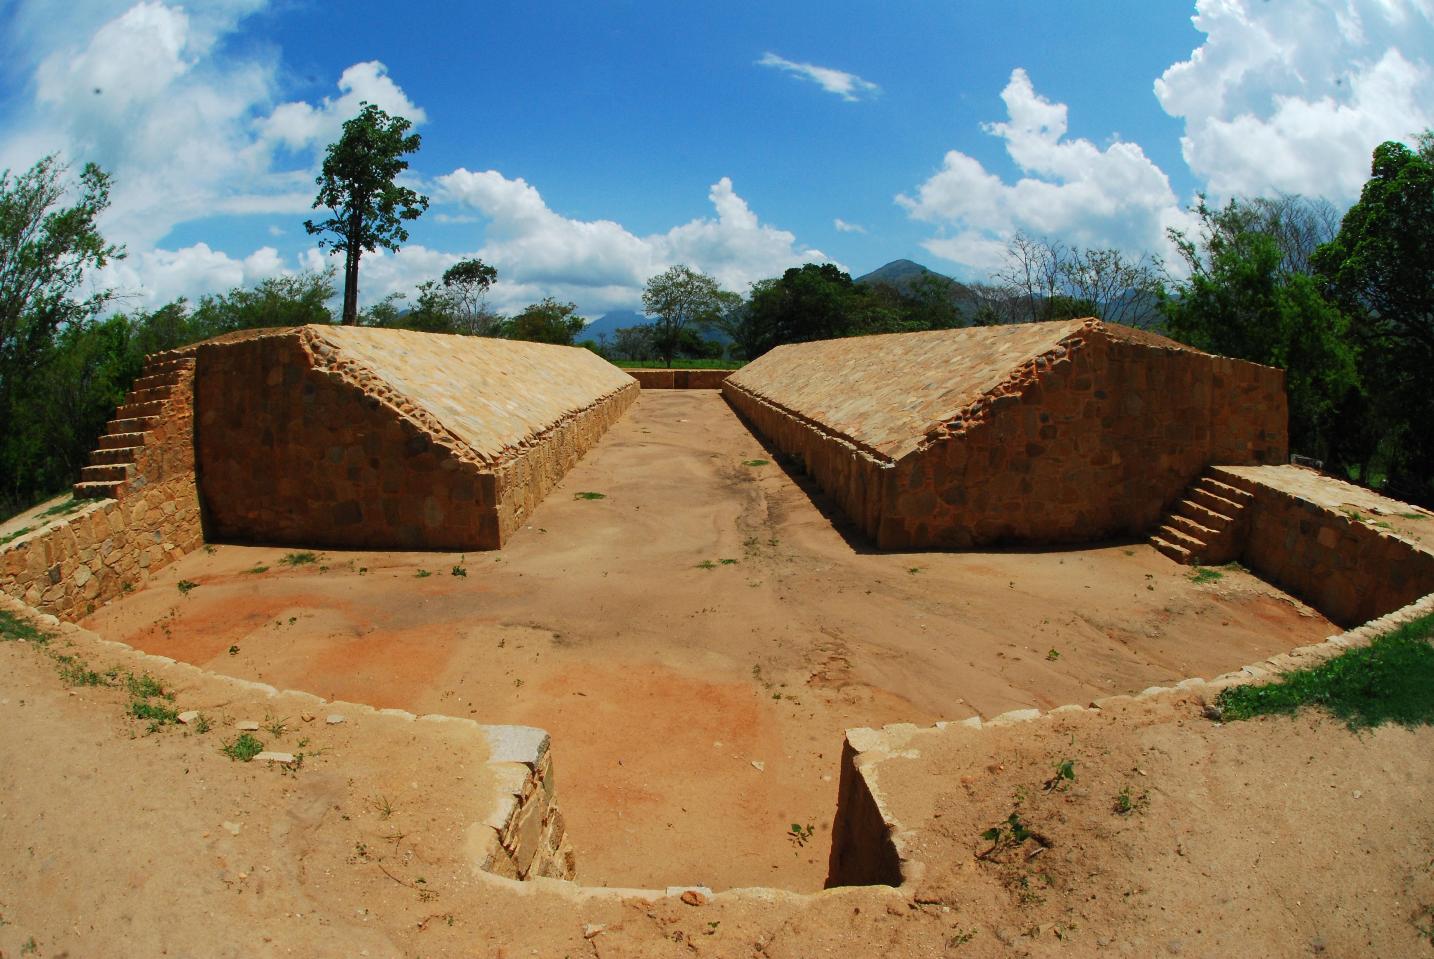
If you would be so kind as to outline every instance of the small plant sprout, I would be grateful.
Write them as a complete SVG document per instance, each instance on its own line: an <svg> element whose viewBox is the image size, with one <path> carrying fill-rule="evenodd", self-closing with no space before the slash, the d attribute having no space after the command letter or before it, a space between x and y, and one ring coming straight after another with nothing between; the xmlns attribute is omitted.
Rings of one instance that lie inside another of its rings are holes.
<svg viewBox="0 0 1434 959"><path fill-rule="evenodd" d="M743 461L742 465L754 468L769 465L769 461L764 459L752 459Z"/></svg>
<svg viewBox="0 0 1434 959"><path fill-rule="evenodd" d="M1212 583L1216 582L1223 578L1223 573L1217 570L1204 567L1196 566L1189 576L1190 580L1197 585Z"/></svg>
<svg viewBox="0 0 1434 959"><path fill-rule="evenodd" d="M206 715L202 713L197 716L193 725L196 733L201 734L206 734L213 729L213 721Z"/></svg>
<svg viewBox="0 0 1434 959"><path fill-rule="evenodd" d="M381 820L388 820L393 814L394 808L390 800L381 795L375 795L370 800L370 804Z"/></svg>
<svg viewBox="0 0 1434 959"><path fill-rule="evenodd" d="M232 760L247 763L264 750L264 744L249 733L245 732L234 739L225 742L220 750Z"/></svg>
<svg viewBox="0 0 1434 959"><path fill-rule="evenodd" d="M1134 796L1129 786L1124 786L1117 795L1113 804L1113 810L1117 815L1126 816L1134 812L1143 812L1149 803L1149 793L1142 793Z"/></svg>
<svg viewBox="0 0 1434 959"><path fill-rule="evenodd" d="M709 559L696 564L695 568L707 570L711 570L716 568L718 565Z"/></svg>
<svg viewBox="0 0 1434 959"><path fill-rule="evenodd" d="M1044 836L1029 827L1017 812L1013 811L1004 822L982 832L980 837L991 844L990 848L979 854L977 858L989 860L1006 850L1022 847L1029 841L1034 841L1040 849L1048 848L1051 844ZM1040 851L1038 849L1026 857L1030 858Z"/></svg>
<svg viewBox="0 0 1434 959"><path fill-rule="evenodd" d="M431 576L433 574L431 572L425 569L419 569L415 574L415 578L426 578Z"/></svg>
<svg viewBox="0 0 1434 959"><path fill-rule="evenodd" d="M230 645L228 649L228 655L233 656L237 656L240 651L240 647L237 645Z"/></svg>
<svg viewBox="0 0 1434 959"><path fill-rule="evenodd" d="M287 719L268 717L262 727L277 739L282 737L287 729Z"/></svg>
<svg viewBox="0 0 1434 959"><path fill-rule="evenodd" d="M788 838L796 847L803 847L813 838L814 832L814 825L809 823L804 826L796 822L790 824L788 832Z"/></svg>
<svg viewBox="0 0 1434 959"><path fill-rule="evenodd" d="M1077 780L1074 771L1074 759L1064 759L1057 765L1054 775L1043 784L1046 791L1063 791L1068 788L1068 784Z"/></svg>
<svg viewBox="0 0 1434 959"><path fill-rule="evenodd" d="M196 588L199 584L187 579L183 579L178 582L177 587L181 593L187 596L189 592Z"/></svg>
<svg viewBox="0 0 1434 959"><path fill-rule="evenodd" d="M574 499L592 501L606 499L606 494L590 491L581 491L574 494Z"/></svg>
<svg viewBox="0 0 1434 959"><path fill-rule="evenodd" d="M466 567L460 564L461 565L454 565L451 570L451 575L454 577L466 577L467 575Z"/></svg>
<svg viewBox="0 0 1434 959"><path fill-rule="evenodd" d="M1059 660L1062 654L1055 648L1051 648L1046 654L1045 659L1052 662Z"/></svg>
<svg viewBox="0 0 1434 959"><path fill-rule="evenodd" d="M279 562L283 565L294 567L317 563L318 557L316 553L308 551L289 553L282 557Z"/></svg>

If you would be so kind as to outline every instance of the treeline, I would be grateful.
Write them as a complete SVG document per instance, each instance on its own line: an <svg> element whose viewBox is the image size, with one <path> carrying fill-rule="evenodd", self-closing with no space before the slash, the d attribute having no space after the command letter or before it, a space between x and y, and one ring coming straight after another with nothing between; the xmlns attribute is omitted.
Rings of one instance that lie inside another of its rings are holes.
<svg viewBox="0 0 1434 959"><path fill-rule="evenodd" d="M1150 328L1198 348L1279 367L1287 372L1293 451L1323 461L1330 470L1412 501L1434 506L1434 399L1428 386L1434 362L1434 135L1426 133L1415 150L1391 141L1378 147L1360 200L1342 216L1325 202L1287 196L1238 199L1218 208L1198 203L1196 230L1172 234L1182 261L1174 272L1156 260L1017 235L1004 264L986 283L964 285L929 272L895 282L857 282L832 264L807 264L754 284L744 296L683 265L650 278L641 297L648 322L589 340L575 304L547 298L507 317L490 309L485 299L498 274L479 260L463 260L406 296L390 296L356 315L363 325L582 345L618 360L752 359L781 344L838 337L1089 316ZM334 322L335 276L332 271L271 278L254 286L146 310L124 309L107 290L82 294L87 276L124 252L104 242L94 223L108 202L109 177L91 165L71 184L63 165L49 157L19 176L0 174L0 515L7 515L69 485L147 355L240 329Z"/></svg>

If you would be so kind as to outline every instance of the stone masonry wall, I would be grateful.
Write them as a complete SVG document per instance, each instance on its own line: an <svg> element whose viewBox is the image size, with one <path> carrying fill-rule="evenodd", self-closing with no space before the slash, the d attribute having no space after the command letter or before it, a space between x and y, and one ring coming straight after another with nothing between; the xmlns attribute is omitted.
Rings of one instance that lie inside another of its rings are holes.
<svg viewBox="0 0 1434 959"><path fill-rule="evenodd" d="M100 604L144 583L149 575L203 544L193 451L193 370L182 370L158 422L147 433L142 447L136 455L136 472L119 499L102 499L54 524L15 540L0 551L0 589L33 607L68 620L79 619Z"/></svg>
<svg viewBox="0 0 1434 959"><path fill-rule="evenodd" d="M1348 627L1386 615L1434 591L1434 554L1396 535L1336 509L1233 472L1218 469L1213 472L1221 480L1253 493L1255 500L1247 510L1250 525L1240 559L1252 571L1307 602L1337 624Z"/></svg>
<svg viewBox="0 0 1434 959"><path fill-rule="evenodd" d="M735 371L708 369L690 370L668 369L626 369L623 371L637 380L642 389L720 389L723 382Z"/></svg>
<svg viewBox="0 0 1434 959"><path fill-rule="evenodd" d="M500 459L476 453L434 418L311 331L285 331L200 345L197 440L200 482L208 531L215 538L310 546L457 550L497 548L525 522L532 509L635 399L640 389L635 381L556 422L520 448L511 449Z"/></svg>
<svg viewBox="0 0 1434 959"><path fill-rule="evenodd" d="M323 547L494 548L500 544L494 478L475 463L463 461L422 422L394 411L382 398L319 367L297 331L284 331L237 341L202 344L198 350L197 424L196 437L201 492L209 538Z"/></svg>
<svg viewBox="0 0 1434 959"><path fill-rule="evenodd" d="M1006 382L977 401L886 473L877 543L883 549L961 548L1008 543L1045 544L1082 542L1144 533L1210 463L1281 463L1287 455L1287 412L1281 371L1244 362L1112 337L1099 328L1088 328L1011 373Z"/></svg>

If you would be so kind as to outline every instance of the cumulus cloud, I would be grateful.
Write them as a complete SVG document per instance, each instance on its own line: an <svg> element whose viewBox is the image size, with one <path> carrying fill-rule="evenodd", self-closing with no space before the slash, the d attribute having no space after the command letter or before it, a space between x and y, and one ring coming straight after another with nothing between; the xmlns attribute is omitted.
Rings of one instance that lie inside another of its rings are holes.
<svg viewBox="0 0 1434 959"><path fill-rule="evenodd" d="M768 51L756 64L770 67L818 84L823 90L837 95L846 101L853 102L877 96L881 92L878 85L852 73L804 62L791 61Z"/></svg>
<svg viewBox="0 0 1434 959"><path fill-rule="evenodd" d="M281 104L261 123L265 136L292 149L325 145L337 139L344 121L358 114L362 102L372 103L391 114L404 116L416 125L426 121L426 113L409 99L402 89L388 76L386 66L377 60L350 65L341 75L337 84L342 94L336 98L325 98L317 106L301 101Z"/></svg>
<svg viewBox="0 0 1434 959"><path fill-rule="evenodd" d="M113 261L95 278L98 285L118 291L118 305L121 310L152 309L181 297L194 301L205 294L224 293L236 287L251 286L266 278L292 272L294 264L286 264L274 247L263 246L246 257L235 257L201 242L176 250L154 249L132 252L125 260Z"/></svg>
<svg viewBox="0 0 1434 959"><path fill-rule="evenodd" d="M942 168L919 187L914 197L902 193L895 198L912 218L937 225L941 233L923 244L932 253L975 270L988 270L1000 264L1007 240L1019 231L1039 236L1050 235L1081 246L1112 246L1134 253L1165 248L1165 228L1182 222L1184 216L1164 172L1134 143L1116 141L1102 149L1087 139L1067 139L1067 107L1039 96L1024 69L1016 69L1002 93L1009 119L985 125L986 132L1001 139L1022 175L1009 185L971 156L954 149L946 154Z"/></svg>
<svg viewBox="0 0 1434 959"><path fill-rule="evenodd" d="M1182 149L1186 162L1217 197L1285 191L1353 201L1368 175L1371 149L1385 139L1405 139L1434 123L1434 6L1426 0L1199 0L1193 23L1206 37L1189 59L1172 65L1154 84L1155 93L1166 113L1185 121Z"/></svg>
<svg viewBox="0 0 1434 959"><path fill-rule="evenodd" d="M475 254L499 269L500 281L491 294L495 307L512 308L544 294L574 300L587 312L635 304L647 278L679 262L711 274L727 289L742 291L751 283L802 263L828 260L821 251L800 245L792 233L762 223L726 177L711 186L708 196L716 216L700 217L659 234L640 238L613 220L576 220L550 209L537 189L521 178L509 178L494 170L476 172L461 168L438 179L438 198L474 209L487 219L483 245Z"/></svg>
<svg viewBox="0 0 1434 959"><path fill-rule="evenodd" d="M865 227L858 224L848 222L839 217L834 219L833 224L834 228L839 232L865 234L867 231Z"/></svg>

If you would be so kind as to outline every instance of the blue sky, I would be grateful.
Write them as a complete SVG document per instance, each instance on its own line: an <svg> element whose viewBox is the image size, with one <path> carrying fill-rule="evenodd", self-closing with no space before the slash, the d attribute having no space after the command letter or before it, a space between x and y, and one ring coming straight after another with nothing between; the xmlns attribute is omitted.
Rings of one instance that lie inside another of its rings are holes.
<svg viewBox="0 0 1434 959"><path fill-rule="evenodd" d="M1217 198L1282 190L1351 202L1364 178L1372 146L1434 125L1434 5L1428 0L1206 0L1178 2L842 2L721 5L689 2L321 4L312 0L70 0L9 0L0 10L0 166L21 169L48 151L99 162L116 175L115 201L104 227L131 255L100 278L138 307L219 290L326 262L302 229L323 149L363 98L418 121L424 147L413 160L412 183L435 200L402 253L365 259L363 300L409 290L463 256L481 256L501 272L492 304L510 310L549 294L577 302L586 316L636 304L645 278L678 261L700 267L734 290L808 260L832 260L857 275L901 256L966 279L987 276L1015 231L1136 253L1165 253L1165 229L1189 225L1187 207L1197 190Z"/></svg>

